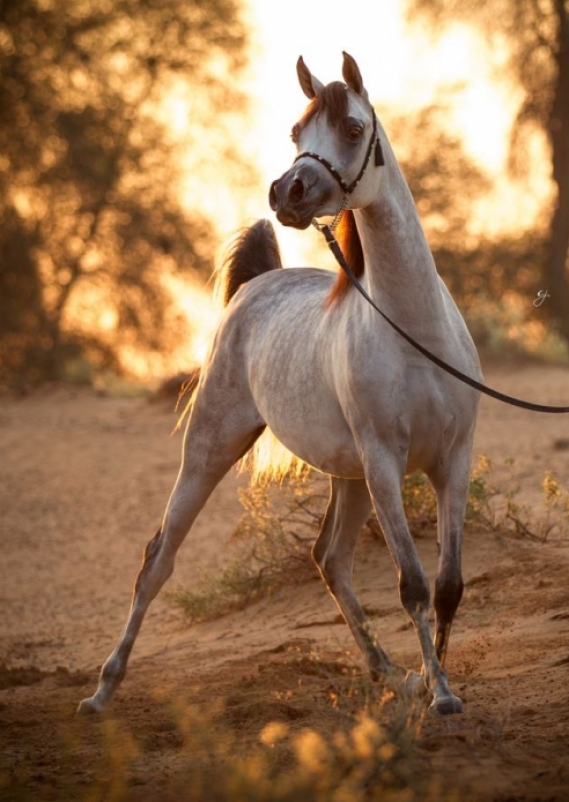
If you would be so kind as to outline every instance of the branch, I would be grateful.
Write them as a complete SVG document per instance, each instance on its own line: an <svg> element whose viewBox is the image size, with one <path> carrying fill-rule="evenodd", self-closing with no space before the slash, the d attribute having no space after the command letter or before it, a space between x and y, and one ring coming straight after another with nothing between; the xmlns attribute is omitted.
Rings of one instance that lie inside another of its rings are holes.
<svg viewBox="0 0 569 802"><path fill-rule="evenodd" d="M565 0L554 0L553 4L557 18L559 27L559 41L563 43L566 47L569 46L569 13L565 6Z"/></svg>

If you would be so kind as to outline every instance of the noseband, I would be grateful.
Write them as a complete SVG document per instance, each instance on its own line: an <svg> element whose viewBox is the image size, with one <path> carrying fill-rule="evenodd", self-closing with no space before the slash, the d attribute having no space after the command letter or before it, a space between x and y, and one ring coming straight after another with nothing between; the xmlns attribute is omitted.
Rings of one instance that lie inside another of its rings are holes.
<svg viewBox="0 0 569 802"><path fill-rule="evenodd" d="M331 228L335 228L340 217L346 207L349 196L353 193L363 177L371 158L371 154L375 146L375 166L383 166L385 162L382 148L377 129L377 117L373 112L373 128L365 156L360 171L354 180L349 185L344 179L338 170L324 157L317 153L306 151L299 154L294 161L295 163L302 158L310 158L314 159L323 165L335 179L343 191L344 195L339 211Z"/></svg>

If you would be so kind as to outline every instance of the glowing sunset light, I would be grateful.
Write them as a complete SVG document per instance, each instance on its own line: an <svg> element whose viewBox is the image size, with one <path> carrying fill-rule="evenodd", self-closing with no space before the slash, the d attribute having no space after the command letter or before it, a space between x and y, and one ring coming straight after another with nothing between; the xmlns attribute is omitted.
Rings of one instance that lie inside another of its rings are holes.
<svg viewBox="0 0 569 802"><path fill-rule="evenodd" d="M295 231L277 224L268 204L269 184L289 167L296 151L288 136L292 125L302 113L307 102L298 85L294 65L301 54L312 72L323 82L340 79L343 49L356 57L373 102L389 132L389 116L411 116L432 103L448 108L447 123L449 132L462 140L466 154L476 161L494 182L491 192L473 206L469 233L493 235L506 230L513 231L538 215L547 204L551 189L545 142L537 137L529 144L529 175L522 184L506 174L510 132L522 95L506 77L498 81L496 68L505 54L490 53L483 39L468 26L456 24L435 38L428 30L405 22L405 1L352 0L349 6L336 0L290 0L285 4L246 0L245 13L251 36L250 65L245 78L235 89L245 91L251 99L250 113L244 117L236 112L225 132L215 126L198 128L193 113L197 100L182 81L172 86L160 114L168 121L174 142L188 143L179 160L179 190L186 208L208 216L216 227L221 251L238 229L263 216L274 221L285 266L308 265L336 268L317 231ZM219 317L210 297L211 285L205 290L179 282L171 283L173 296L199 336L191 345L190 361L201 360ZM220 171L218 154L232 148L250 162L244 168L236 156L230 172ZM398 141L392 138L393 147L398 153Z"/></svg>
<svg viewBox="0 0 569 802"><path fill-rule="evenodd" d="M462 139L465 150L494 180L496 186L473 216L472 230L493 233L518 226L518 220L534 216L549 198L550 186L543 141L532 143L532 171L528 180L531 191L524 192L505 175L511 125L521 100L521 94L506 78L498 83L495 70L504 54L490 53L483 39L469 27L457 23L435 38L417 25L406 24L403 2L354 0L347 15L345 4L337 0L289 1L286 5L247 0L246 17L251 36L250 65L243 87L251 99L251 112L245 119L236 112L226 136L235 141L225 141L215 126L197 130L192 111L195 99L182 82L173 86L162 110L175 139L193 141L180 160L180 192L188 209L196 209L212 218L222 243L239 228L261 217L272 217L267 198L269 184L289 167L295 151L289 139L290 128L306 105L296 79L295 63L302 54L311 70L324 82L339 79L342 49L356 56L378 112L412 115L427 104L440 103L448 108L448 130ZM319 239L311 232L294 231L276 226L286 265L313 263ZM237 158L231 175L219 171L218 153L234 145L252 164L240 171ZM322 248L324 267L328 256Z"/></svg>
<svg viewBox="0 0 569 802"><path fill-rule="evenodd" d="M285 6L249 0L249 14L255 35L251 59L250 91L257 103L254 121L250 126L257 138L254 150L261 174L266 177L266 186L289 166L294 150L285 144L292 123L303 109L304 99L296 81L295 66L298 56L302 54L312 72L325 82L340 78L341 53L344 49L356 57L374 103L380 112L382 107L396 113L413 114L415 110L439 101L449 107L448 127L463 140L465 149L496 182L495 188L479 208L480 219L473 220L473 231L487 230L490 235L506 228L517 228L519 220L534 216L547 199L550 189L548 172L544 167L544 144L539 141L532 145L536 159L529 180L531 191L524 193L505 177L510 129L522 96L506 79L498 83L495 75L496 60L506 54L490 54L483 39L469 27L457 23L435 39L424 29L406 24L404 2L375 2L371 0L353 0L346 14L346 4L335 0L307 2L291 0ZM278 233L286 257L288 244L297 254L306 251L306 232L285 232L280 226ZM258 216L270 214L261 192ZM397 154L397 140L393 144Z"/></svg>
<svg viewBox="0 0 569 802"><path fill-rule="evenodd" d="M204 287L173 276L168 276L165 280L168 287L176 304L191 323L192 330L192 336L190 341L184 349L184 361L176 367L182 370L189 365L202 364L206 356L213 335L217 327L221 315L222 307L213 297L211 283Z"/></svg>

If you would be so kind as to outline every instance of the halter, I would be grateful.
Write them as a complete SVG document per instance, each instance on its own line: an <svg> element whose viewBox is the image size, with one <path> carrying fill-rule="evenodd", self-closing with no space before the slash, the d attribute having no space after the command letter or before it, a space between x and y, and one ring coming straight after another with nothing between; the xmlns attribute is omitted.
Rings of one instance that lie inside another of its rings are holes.
<svg viewBox="0 0 569 802"><path fill-rule="evenodd" d="M355 179L349 185L345 180L337 169L324 157L317 153L308 151L303 152L297 156L293 163L295 163L300 159L305 157L314 159L323 165L335 179L343 191L344 195L337 213L330 227L333 232L336 228L347 205L349 197L354 191L362 179L370 161L372 152L375 145L375 155L374 160L376 166L383 166L385 162L382 148L377 129L377 118L374 112L373 117L373 128L364 159L360 170Z"/></svg>

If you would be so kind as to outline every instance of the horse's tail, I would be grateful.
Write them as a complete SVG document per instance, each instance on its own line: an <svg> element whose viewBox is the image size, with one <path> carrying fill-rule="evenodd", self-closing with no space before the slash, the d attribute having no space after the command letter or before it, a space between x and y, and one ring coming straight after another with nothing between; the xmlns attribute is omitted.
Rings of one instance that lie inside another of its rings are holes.
<svg viewBox="0 0 569 802"><path fill-rule="evenodd" d="M269 271L283 268L279 248L272 224L267 220L261 219L251 226L242 230L234 240L216 278L214 295L224 306L228 305L241 286L251 280ZM281 480L288 475L301 475L306 469L305 464L289 452L267 427L251 449L241 460L240 468L250 472L252 484L260 484L272 480ZM183 387L181 395L191 389L191 395L178 422L178 428L193 406L204 373L198 369Z"/></svg>
<svg viewBox="0 0 569 802"><path fill-rule="evenodd" d="M247 282L269 271L283 268L278 244L272 224L267 220L261 219L250 227L242 230L232 244L217 279L215 293L226 307L240 287ZM240 467L250 472L252 484L261 484L273 480L282 480L286 475L296 474L300 475L306 469L305 465L282 445L268 427L267 427L241 462Z"/></svg>
<svg viewBox="0 0 569 802"><path fill-rule="evenodd" d="M267 219L261 219L251 226L242 230L232 244L218 276L216 283L215 293L221 300L224 306L228 305L231 299L242 285L256 277L271 270L283 268L278 244L272 224Z"/></svg>
<svg viewBox="0 0 569 802"><path fill-rule="evenodd" d="M214 288L214 295L224 306L228 305L232 298L241 286L256 277L271 270L283 268L278 244L272 223L265 219L261 219L249 227L241 230L232 243L217 275ZM177 407L184 401L185 405L177 424L176 429L180 428L183 421L191 409L197 393L202 373L201 367L196 367L180 388Z"/></svg>

